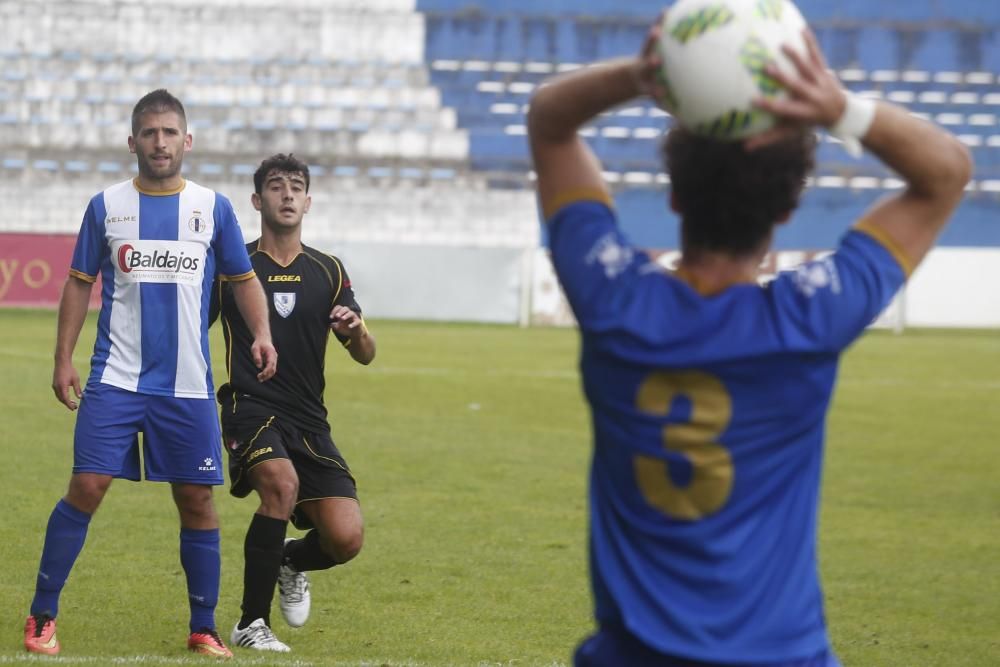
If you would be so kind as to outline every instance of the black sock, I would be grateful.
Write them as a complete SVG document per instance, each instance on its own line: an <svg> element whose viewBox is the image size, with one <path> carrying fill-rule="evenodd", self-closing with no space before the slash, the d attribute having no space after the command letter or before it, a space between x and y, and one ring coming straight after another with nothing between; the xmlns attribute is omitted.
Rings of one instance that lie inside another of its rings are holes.
<svg viewBox="0 0 1000 667"><path fill-rule="evenodd" d="M288 521L269 517L255 513L246 534L244 549L244 588L241 608L243 612L238 627L243 629L258 618L262 618L270 626L269 613L281 564Z"/></svg>
<svg viewBox="0 0 1000 667"><path fill-rule="evenodd" d="M300 572L329 569L339 563L326 554L321 548L319 542L319 535L317 529L312 529L302 538L289 543L284 554L284 562L297 571Z"/></svg>

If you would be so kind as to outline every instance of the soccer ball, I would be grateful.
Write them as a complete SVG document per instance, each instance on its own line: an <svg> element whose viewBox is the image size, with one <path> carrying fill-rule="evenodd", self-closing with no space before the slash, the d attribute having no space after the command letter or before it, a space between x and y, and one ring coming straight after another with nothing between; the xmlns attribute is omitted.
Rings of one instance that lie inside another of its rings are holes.
<svg viewBox="0 0 1000 667"><path fill-rule="evenodd" d="M774 125L774 116L751 106L751 101L758 96L781 96L784 88L764 72L765 65L773 61L784 71L793 72L794 66L781 51L781 45L788 44L801 53L807 51L802 33L807 24L796 6L788 0L679 0L664 15L658 47L663 63L658 79L665 91L657 103L673 115L682 126L698 134L724 141L734 141L765 131Z"/></svg>

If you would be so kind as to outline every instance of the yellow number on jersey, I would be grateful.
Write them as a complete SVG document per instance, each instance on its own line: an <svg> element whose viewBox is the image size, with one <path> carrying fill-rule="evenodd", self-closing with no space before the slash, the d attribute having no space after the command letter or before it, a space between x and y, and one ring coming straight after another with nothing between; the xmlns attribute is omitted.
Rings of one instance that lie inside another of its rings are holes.
<svg viewBox="0 0 1000 667"><path fill-rule="evenodd" d="M677 486L670 477L667 462L650 456L637 455L634 460L634 468L639 488L648 503L672 518L682 520L696 520L717 512L728 500L732 487L734 472L730 453L714 440L728 427L733 403L724 385L715 377L699 371L667 372L655 372L640 385L636 400L638 409L650 415L667 416L675 399L685 395L692 403L690 422L680 424L668 424L661 430L664 447L687 458L692 468L691 481L684 486Z"/></svg>

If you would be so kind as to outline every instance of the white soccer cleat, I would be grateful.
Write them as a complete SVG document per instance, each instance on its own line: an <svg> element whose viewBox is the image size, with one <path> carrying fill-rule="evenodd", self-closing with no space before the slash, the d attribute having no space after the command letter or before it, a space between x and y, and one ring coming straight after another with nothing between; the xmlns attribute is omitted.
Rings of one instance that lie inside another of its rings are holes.
<svg viewBox="0 0 1000 667"><path fill-rule="evenodd" d="M278 582L279 596L279 605L284 618L287 624L292 627L300 627L305 624L309 616L311 603L308 580L306 574L294 570L286 565L281 565L279 572ZM285 540L286 544L295 538L289 538Z"/></svg>
<svg viewBox="0 0 1000 667"><path fill-rule="evenodd" d="M290 652L290 647L278 640L272 631L265 623L262 618L258 618L241 631L237 624L231 633L231 645L254 650L282 652Z"/></svg>

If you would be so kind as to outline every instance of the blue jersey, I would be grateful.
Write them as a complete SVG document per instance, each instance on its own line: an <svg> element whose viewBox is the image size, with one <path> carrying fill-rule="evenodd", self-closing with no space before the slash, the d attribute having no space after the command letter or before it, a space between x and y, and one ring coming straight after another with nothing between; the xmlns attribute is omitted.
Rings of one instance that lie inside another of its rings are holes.
<svg viewBox="0 0 1000 667"><path fill-rule="evenodd" d="M234 280L254 277L239 225L228 199L188 180L176 191L164 193L142 193L132 179L112 186L92 198L84 216L71 263L70 275L91 282L102 276L102 300L89 383L102 383L139 393L186 398L214 398L207 330L211 287L217 272Z"/></svg>
<svg viewBox="0 0 1000 667"><path fill-rule="evenodd" d="M581 373L592 416L594 447L590 480L591 566L597 621L620 626L660 653L718 663L779 662L816 656L828 648L816 554L816 520L826 413L833 390L839 355L884 308L906 278L902 257L875 228L850 231L834 254L779 275L767 285L739 284L706 296L632 247L618 230L613 210L600 201L577 201L559 209L550 221L551 257L582 334Z"/></svg>

